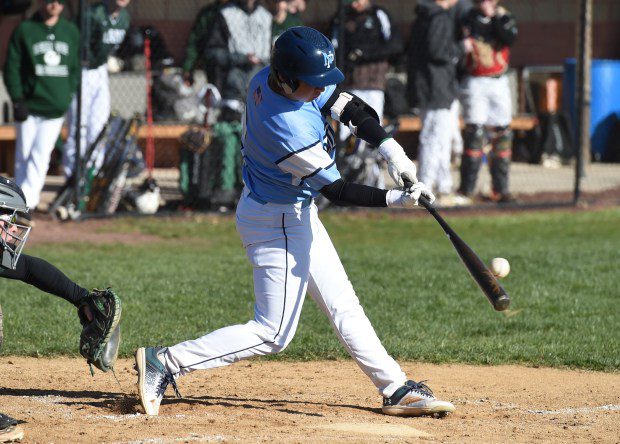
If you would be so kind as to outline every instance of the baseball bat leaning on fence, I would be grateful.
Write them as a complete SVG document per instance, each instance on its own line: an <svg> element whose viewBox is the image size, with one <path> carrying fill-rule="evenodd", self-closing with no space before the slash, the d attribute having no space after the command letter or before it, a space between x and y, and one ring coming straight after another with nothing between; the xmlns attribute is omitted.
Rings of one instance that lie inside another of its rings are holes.
<svg viewBox="0 0 620 444"><path fill-rule="evenodd" d="M132 127L132 120L123 120L122 126L114 143L107 147L105 158L103 164L93 179L91 188L88 196L87 207L87 212L94 213L100 212L100 205L104 202L108 195L108 190L111 182L114 178L114 173L124 150L125 143L128 137L128 133Z"/></svg>
<svg viewBox="0 0 620 444"><path fill-rule="evenodd" d="M125 187L130 167L131 159L137 149L136 140L138 135L138 131L141 123L139 118L133 118L131 121L131 126L123 145L123 149L115 169L112 173L113 179L108 188L106 198L101 209L104 214L113 214L117 209L121 199L123 191Z"/></svg>
<svg viewBox="0 0 620 444"><path fill-rule="evenodd" d="M491 271L486 267L482 261L469 245L459 237L456 233L437 211L435 207L422 195L418 201L435 219L440 225L453 245L456 251L467 269L496 311L502 311L507 309L510 304L510 298ZM405 180L405 187L406 189L413 185L411 182Z"/></svg>
<svg viewBox="0 0 620 444"><path fill-rule="evenodd" d="M76 196L75 179L75 175L71 175L65 182L54 200L50 205L48 211L52 216L62 220L79 217L81 202L77 202ZM78 180L80 189L83 193L87 174L86 168L98 146L107 142L114 132L109 120L101 130L96 139L89 147L84 156L80 159L82 175Z"/></svg>

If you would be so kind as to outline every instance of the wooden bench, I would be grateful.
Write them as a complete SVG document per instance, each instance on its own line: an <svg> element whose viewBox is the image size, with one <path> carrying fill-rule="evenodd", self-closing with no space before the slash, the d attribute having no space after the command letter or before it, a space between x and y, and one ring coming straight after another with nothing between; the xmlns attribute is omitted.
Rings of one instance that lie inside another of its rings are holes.
<svg viewBox="0 0 620 444"><path fill-rule="evenodd" d="M156 143L155 167L175 167L178 163L178 156L179 138L190 126L185 124L155 124L151 130ZM0 125L0 171L13 175L15 130L13 125ZM400 127L397 137L401 143L408 142L402 146L411 146L410 141L421 128L421 118L411 115L400 116ZM512 130L531 131L537 124L537 118L527 115L519 115L514 118L511 125ZM148 126L144 125L139 129L139 144L143 146L149 132ZM63 129L63 137L66 137L66 129ZM413 151L410 155L414 155Z"/></svg>

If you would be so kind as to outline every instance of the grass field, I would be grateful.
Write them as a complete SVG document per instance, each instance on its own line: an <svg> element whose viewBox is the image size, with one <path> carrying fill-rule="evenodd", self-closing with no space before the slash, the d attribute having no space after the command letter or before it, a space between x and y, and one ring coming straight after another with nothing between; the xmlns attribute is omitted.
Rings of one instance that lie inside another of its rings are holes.
<svg viewBox="0 0 620 444"><path fill-rule="evenodd" d="M495 216L447 216L453 226L486 262L496 255L510 259L512 271L503 284L514 300L510 312L495 313L464 268L437 224L429 217L405 218L376 213L364 218L354 213L325 213L322 218L335 243L364 308L388 350L398 359L489 364L522 363L539 366L563 366L611 371L620 369L620 296L618 267L620 260L620 208L590 212L542 212ZM108 229L156 235L161 241L132 245L67 243L27 246L27 252L49 260L86 287L113 285L124 300L122 356L131 355L137 346L169 344L199 336L218 327L247 321L252 315L253 300L250 269L231 218L203 217L196 219L122 219ZM76 353L79 325L73 309L65 302L18 282L4 281L0 300L5 316L5 355L51 355ZM295 340L284 353L270 359L335 359L347 356L324 317L308 297Z"/></svg>

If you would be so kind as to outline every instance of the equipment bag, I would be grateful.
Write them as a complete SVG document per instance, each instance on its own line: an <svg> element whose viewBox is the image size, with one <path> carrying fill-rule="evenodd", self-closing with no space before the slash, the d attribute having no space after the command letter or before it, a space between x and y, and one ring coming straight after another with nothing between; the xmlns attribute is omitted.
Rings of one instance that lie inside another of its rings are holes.
<svg viewBox="0 0 620 444"><path fill-rule="evenodd" d="M180 169L179 185L184 198L184 204L196 209L210 209L222 206L232 208L236 203L242 184L241 165L242 161L240 152L241 124L237 122L217 122L211 129L201 128L192 128L181 136Z"/></svg>

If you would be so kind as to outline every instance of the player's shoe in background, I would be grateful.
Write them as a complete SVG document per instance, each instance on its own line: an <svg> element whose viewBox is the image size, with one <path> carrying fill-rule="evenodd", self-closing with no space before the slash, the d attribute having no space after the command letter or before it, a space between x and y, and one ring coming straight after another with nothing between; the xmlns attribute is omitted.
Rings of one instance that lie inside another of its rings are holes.
<svg viewBox="0 0 620 444"><path fill-rule="evenodd" d="M159 412L160 403L169 384L171 383L178 398L182 397L178 391L174 378L171 373L167 371L164 365L158 356L166 349L162 347L147 347L137 349L135 356L135 367L138 373L138 390L141 402L146 414L156 416Z"/></svg>
<svg viewBox="0 0 620 444"><path fill-rule="evenodd" d="M384 398L382 410L384 414L395 416L413 416L434 415L443 416L455 411L454 405L449 402L436 399L428 386L422 382L417 382L410 380L402 386L389 398Z"/></svg>
<svg viewBox="0 0 620 444"><path fill-rule="evenodd" d="M12 442L19 441L24 438L24 432L21 426L19 426L16 420L4 414L0 413L0 443Z"/></svg>

